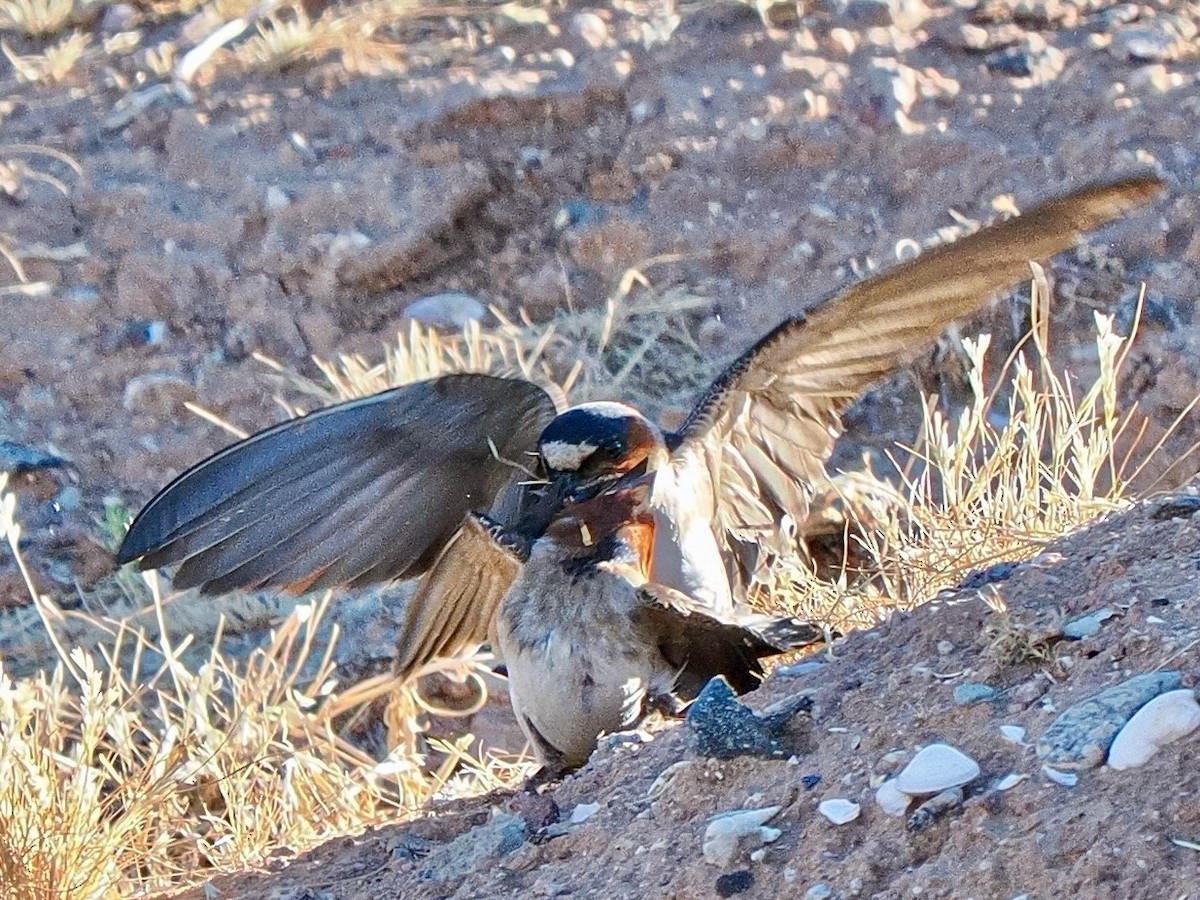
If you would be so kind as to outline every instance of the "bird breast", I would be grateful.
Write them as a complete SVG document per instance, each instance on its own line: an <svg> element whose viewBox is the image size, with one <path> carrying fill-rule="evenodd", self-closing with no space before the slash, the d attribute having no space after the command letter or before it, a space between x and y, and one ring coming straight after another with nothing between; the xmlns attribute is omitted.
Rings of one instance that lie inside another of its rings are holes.
<svg viewBox="0 0 1200 900"><path fill-rule="evenodd" d="M638 601L637 589L621 574L578 565L578 560L564 559L550 540L535 543L530 559L504 599L497 621L496 637L507 668L513 706L528 734L531 727L572 765L582 764L594 749L597 736L629 728L638 720L647 691L663 690L672 677L654 644L638 633L634 614ZM529 735L536 748L539 741Z"/></svg>

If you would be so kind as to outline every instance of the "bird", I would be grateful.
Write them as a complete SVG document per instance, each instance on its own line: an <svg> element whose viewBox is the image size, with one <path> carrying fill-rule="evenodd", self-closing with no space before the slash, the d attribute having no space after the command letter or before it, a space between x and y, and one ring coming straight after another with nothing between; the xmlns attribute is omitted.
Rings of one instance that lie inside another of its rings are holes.
<svg viewBox="0 0 1200 900"><path fill-rule="evenodd" d="M763 564L809 515L847 408L872 384L917 359L947 326L968 316L1028 274L1028 261L1052 257L1089 232L1150 201L1163 187L1157 176L1142 174L1087 186L897 265L781 322L719 373L676 430L666 430L630 404L605 399L560 410L547 392L528 380L479 374L446 375L347 401L268 428L208 457L167 484L133 519L115 560L149 569L175 564L173 585L215 595L232 589L312 591L420 578L403 620L394 671L409 678L431 661L490 644L507 669L513 710L539 761L547 771L565 772L585 764L601 735L626 730L653 707L676 713L714 676L724 675L739 694L757 685L766 656L820 641L823 629L798 619L751 612L746 594Z"/></svg>

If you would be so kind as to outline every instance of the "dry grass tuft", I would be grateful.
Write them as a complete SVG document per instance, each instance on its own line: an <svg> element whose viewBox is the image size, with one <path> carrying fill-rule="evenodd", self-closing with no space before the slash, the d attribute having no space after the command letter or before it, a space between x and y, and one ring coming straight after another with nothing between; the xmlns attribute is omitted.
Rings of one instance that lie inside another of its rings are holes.
<svg viewBox="0 0 1200 900"><path fill-rule="evenodd" d="M53 36L63 29L72 18L75 11L75 0L0 0L0 31L9 30L30 37L43 38Z"/></svg>
<svg viewBox="0 0 1200 900"><path fill-rule="evenodd" d="M91 41L90 36L80 31L73 31L59 41L45 48L40 54L17 55L5 42L0 41L0 49L3 53L21 80L30 83L45 82L55 84L65 81L81 58Z"/></svg>
<svg viewBox="0 0 1200 900"><path fill-rule="evenodd" d="M299 607L245 663L234 664L214 648L203 667L191 672L178 661L190 638L174 646L167 636L162 599L154 593L160 628L156 641L110 621L111 642L98 659L80 648L69 651L57 637L63 616L30 586L31 595L60 656L51 674L14 682L0 669L0 760L7 775L0 782L0 899L124 897L194 883L208 873L252 868L283 847L299 851L333 835L357 831L422 804L432 790L416 756L379 764L341 739L333 719L343 707L333 677L331 640L308 678L298 677L313 654L317 627L329 601ZM6 476L0 476L0 524L22 569L14 496L5 490Z"/></svg>
<svg viewBox="0 0 1200 900"><path fill-rule="evenodd" d="M845 506L856 521L870 524L846 539L846 564L835 584L817 577L810 562L800 557L778 560L761 585L759 605L785 607L844 629L871 626L894 609L909 609L962 582L970 574L999 562L1029 560L1049 542L1133 501L1141 472L1168 437L1147 448L1140 445L1146 422L1138 411L1118 412L1117 386L1131 340L1113 333L1111 318L1096 314L1098 375L1092 384L1080 386L1070 374L1053 372L1049 364L1049 340L1036 307L1045 299L1045 286L1035 283L1035 322L1042 323L1010 357L991 391L986 386L984 364L990 337L964 341L972 398L953 423L941 412L938 397L924 397L921 439L915 448L901 448L893 461L900 476L900 488L868 471L834 479L834 488L844 487ZM1186 408L1166 435L1192 410ZM1031 350L1038 363L1027 361Z"/></svg>

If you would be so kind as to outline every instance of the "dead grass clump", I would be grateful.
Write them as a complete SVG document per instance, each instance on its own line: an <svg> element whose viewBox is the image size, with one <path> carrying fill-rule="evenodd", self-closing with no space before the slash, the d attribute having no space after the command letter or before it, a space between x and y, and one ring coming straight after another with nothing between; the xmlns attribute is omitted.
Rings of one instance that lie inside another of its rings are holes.
<svg viewBox="0 0 1200 900"><path fill-rule="evenodd" d="M215 648L196 672L178 662L187 642L172 646L163 621L156 641L109 621L112 639L99 658L81 649L68 650L56 637L62 616L31 589L31 595L61 656L51 674L15 682L0 669L0 763L7 774L0 781L0 898L7 900L128 896L193 883L207 871L240 870L258 865L279 848L302 849L332 835L354 832L424 802L431 787L413 759L383 767L342 740L333 724L339 705L330 642L306 679L299 676L313 654L316 628L328 602L298 608L244 664L232 663ZM14 518L15 501L0 475L0 523L17 558L20 529Z"/></svg>
<svg viewBox="0 0 1200 900"><path fill-rule="evenodd" d="M846 629L871 625L896 608L909 609L958 584L970 573L999 562L1028 560L1052 540L1133 501L1137 482L1148 460L1162 448L1166 435L1150 448L1140 446L1146 418L1136 411L1117 411L1117 385L1131 340L1114 333L1111 318L1096 314L1098 375L1092 384L1080 386L1070 374L1053 372L1049 364L1049 342L1039 310L1046 286L1035 284L1035 331L1011 354L992 391L986 387L984 365L990 338L964 342L972 398L953 422L941 412L937 397L925 396L920 442L898 453L899 488L869 472L856 473L845 502L850 520L868 524L846 539L848 563L837 584L816 577L811 563L800 557L779 559L765 578L762 605L778 605ZM1031 364L1026 357L1031 351L1039 362Z"/></svg>
<svg viewBox="0 0 1200 900"><path fill-rule="evenodd" d="M0 31L13 31L28 37L43 38L53 36L63 29L72 18L75 11L75 0L0 0Z"/></svg>

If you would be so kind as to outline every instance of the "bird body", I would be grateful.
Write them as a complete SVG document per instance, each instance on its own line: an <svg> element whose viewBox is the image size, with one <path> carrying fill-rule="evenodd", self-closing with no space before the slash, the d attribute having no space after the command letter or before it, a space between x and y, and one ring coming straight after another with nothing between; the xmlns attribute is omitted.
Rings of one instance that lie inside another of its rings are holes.
<svg viewBox="0 0 1200 900"><path fill-rule="evenodd" d="M561 516L533 546L528 560L500 605L496 626L497 649L507 668L514 711L539 758L552 769L564 769L582 764L592 752L598 734L626 729L637 723L648 695L670 693L674 676L636 614L643 603L634 582L605 564L637 566L645 524L621 527L606 535L587 522L584 509Z"/></svg>
<svg viewBox="0 0 1200 900"><path fill-rule="evenodd" d="M179 562L174 583L212 593L235 588L309 590L421 577L409 603L397 653L397 674L408 678L430 661L490 642L506 660L514 710L540 759L555 770L584 762L600 734L628 728L652 703L676 710L717 674L742 693L756 685L764 656L818 640L820 631L793 618L756 616L745 607L747 590L765 559L796 541L841 428L840 413L871 384L919 356L943 330L1028 273L1026 263L1066 249L1080 232L1094 229L1152 198L1162 186L1156 178L1141 176L1086 188L920 256L833 296L811 312L783 321L718 375L677 432L666 432L630 406L609 401L558 411L545 391L525 380L475 375L444 376L341 404L261 432L204 460L163 489L136 517L116 557L149 568ZM511 463L533 456L537 480Z"/></svg>

